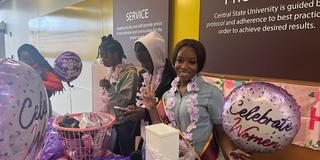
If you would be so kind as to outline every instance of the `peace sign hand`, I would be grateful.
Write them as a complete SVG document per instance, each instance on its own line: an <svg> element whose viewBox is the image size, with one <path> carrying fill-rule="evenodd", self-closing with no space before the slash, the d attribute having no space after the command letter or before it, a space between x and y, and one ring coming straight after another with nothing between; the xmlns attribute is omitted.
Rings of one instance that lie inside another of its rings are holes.
<svg viewBox="0 0 320 160"><path fill-rule="evenodd" d="M155 109L156 107L156 101L155 92L154 81L151 81L149 85L147 85L145 91L143 93L143 103L145 107L149 110Z"/></svg>

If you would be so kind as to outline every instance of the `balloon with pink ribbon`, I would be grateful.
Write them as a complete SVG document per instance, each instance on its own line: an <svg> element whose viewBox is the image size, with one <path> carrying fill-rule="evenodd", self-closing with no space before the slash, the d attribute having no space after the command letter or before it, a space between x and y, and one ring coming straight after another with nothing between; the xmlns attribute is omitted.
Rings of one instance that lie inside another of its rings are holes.
<svg viewBox="0 0 320 160"><path fill-rule="evenodd" d="M224 105L222 117L223 117L223 128L233 142L248 152L272 152L280 149L291 143L298 131L300 126L301 115L296 101L288 92L281 88L269 83L259 82L254 82L240 86L233 90L227 98Z"/></svg>
<svg viewBox="0 0 320 160"><path fill-rule="evenodd" d="M47 93L39 74L32 68L29 65L9 59L0 59L0 137L0 160L34 160L41 148L45 137L48 117L48 102Z"/></svg>
<svg viewBox="0 0 320 160"><path fill-rule="evenodd" d="M70 51L66 51L58 56L55 60L54 63L54 68L56 73L62 81L67 82L67 83L70 87L70 82L76 79L80 74L82 70L82 62L80 57L75 53Z"/></svg>

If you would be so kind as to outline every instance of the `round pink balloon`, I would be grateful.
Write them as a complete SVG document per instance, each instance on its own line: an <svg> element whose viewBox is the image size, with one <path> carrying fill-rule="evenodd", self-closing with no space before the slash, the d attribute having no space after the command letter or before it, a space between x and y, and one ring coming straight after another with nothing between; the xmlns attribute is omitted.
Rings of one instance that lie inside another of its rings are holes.
<svg viewBox="0 0 320 160"><path fill-rule="evenodd" d="M300 126L300 120L301 118L299 108L294 98L283 89L272 84L261 82L255 82L243 85L233 90L227 98L223 110L223 126L225 131L234 143L238 145L243 149L249 152L272 152L278 150L291 143L298 131Z"/></svg>
<svg viewBox="0 0 320 160"><path fill-rule="evenodd" d="M21 62L19 62L9 59L0 59L0 137L0 160L34 160L41 148L45 137L48 115L48 100L45 88L39 74L29 66Z"/></svg>

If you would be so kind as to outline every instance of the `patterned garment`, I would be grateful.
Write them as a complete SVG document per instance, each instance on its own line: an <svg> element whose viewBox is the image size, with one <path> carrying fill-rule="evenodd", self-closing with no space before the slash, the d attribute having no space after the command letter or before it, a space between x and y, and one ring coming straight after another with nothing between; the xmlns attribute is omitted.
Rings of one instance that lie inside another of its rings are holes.
<svg viewBox="0 0 320 160"><path fill-rule="evenodd" d="M208 151L213 151L212 156L216 157L218 153L218 147L216 143L214 138L211 138L213 133L213 124L221 124L222 119L221 115L224 99L221 92L218 88L213 86L206 82L199 76L197 76L199 91L197 91L198 97L198 102L195 106L199 109L199 119L197 122L197 127L192 130L192 140L190 144L198 155L203 156ZM185 132L187 128L190 123L190 117L188 111L188 101L191 94L187 90L181 98L179 91L177 90L175 93L175 115L176 121L178 128L181 132ZM159 115L163 122L168 122L168 120L165 112L166 110L166 102L168 99L168 92L166 92L163 97L162 105L164 109L158 108ZM160 102L158 106L161 106Z"/></svg>
<svg viewBox="0 0 320 160"><path fill-rule="evenodd" d="M102 111L115 115L114 111L112 107L114 106L123 107L127 107L127 106L135 103L135 98L137 90L137 82L138 78L137 71L135 67L129 64L120 64L112 70L111 75L110 73L109 78L111 85L111 87L107 89L106 90L107 105L102 109Z"/></svg>
<svg viewBox="0 0 320 160"><path fill-rule="evenodd" d="M209 138L201 150L201 152L196 153L195 149L190 142L183 138L182 134L180 131L179 150L179 159L182 160L195 160L193 159L202 160L216 160L214 159L224 160L223 156L219 152L219 147L217 141L213 138L214 136L212 132ZM162 123L168 124L170 123L168 118L166 115L166 108L164 100L163 99L158 103L157 108L157 109L159 116L159 117Z"/></svg>

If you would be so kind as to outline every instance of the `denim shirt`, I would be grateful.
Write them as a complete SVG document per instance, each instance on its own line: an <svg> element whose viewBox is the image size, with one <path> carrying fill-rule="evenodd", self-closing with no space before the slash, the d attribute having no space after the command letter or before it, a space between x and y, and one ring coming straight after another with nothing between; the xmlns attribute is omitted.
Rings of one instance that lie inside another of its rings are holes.
<svg viewBox="0 0 320 160"><path fill-rule="evenodd" d="M213 133L213 124L221 124L222 120L221 116L224 99L220 90L216 87L204 81L201 76L197 76L198 82L199 91L195 92L198 94L198 102L195 106L199 108L199 119L196 124L198 127L192 130L192 140L191 144L194 148L197 154L200 154L203 148L209 139L211 134ZM177 126L180 131L185 132L187 128L190 123L190 118L188 110L188 98L193 94L186 90L182 97L181 97L178 89L175 93L175 115ZM168 97L168 91L164 95L165 103Z"/></svg>

